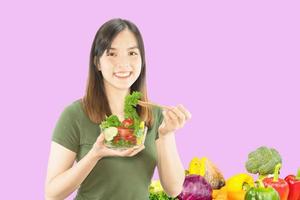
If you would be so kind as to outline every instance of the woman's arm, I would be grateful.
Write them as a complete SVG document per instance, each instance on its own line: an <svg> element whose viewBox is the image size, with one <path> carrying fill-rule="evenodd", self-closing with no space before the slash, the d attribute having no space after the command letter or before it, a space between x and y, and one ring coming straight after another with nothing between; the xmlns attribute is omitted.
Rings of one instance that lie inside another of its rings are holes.
<svg viewBox="0 0 300 200"><path fill-rule="evenodd" d="M159 137L156 141L157 156L158 156L157 164L160 180L163 187L165 191L169 196L174 197L178 196L182 190L183 183L185 178L185 172L179 156L177 150L175 138L175 131L183 127L187 120L191 118L191 114L181 105L176 106L178 107L171 107L167 110L162 113L164 118L158 130Z"/></svg>
<svg viewBox="0 0 300 200"><path fill-rule="evenodd" d="M174 134L169 134L165 136L160 136L156 141L156 145L158 158L157 162L158 170L160 178L161 183L165 191L169 196L174 197L178 196L181 191L185 176L184 169L177 151L176 145L175 136Z"/></svg>
<svg viewBox="0 0 300 200"><path fill-rule="evenodd" d="M96 164L99 159L96 155L91 152L88 153L84 158L80 160L77 164L73 165L76 157L76 153L52 141L48 164L48 168L46 182L45 186L46 200L59 200L64 199L68 196L79 187L79 186L88 175L93 168Z"/></svg>
<svg viewBox="0 0 300 200"><path fill-rule="evenodd" d="M79 162L73 165L77 154L59 144L52 142L51 146L50 155L48 163L48 168L46 181L45 186L45 192L46 200L59 200L64 199L77 189L80 185L85 179L92 170L99 160L104 157L111 156L131 157L142 151L146 146L142 145L138 148L132 148L122 151L114 150L107 148L104 144L104 135L100 134L97 139L92 148Z"/></svg>

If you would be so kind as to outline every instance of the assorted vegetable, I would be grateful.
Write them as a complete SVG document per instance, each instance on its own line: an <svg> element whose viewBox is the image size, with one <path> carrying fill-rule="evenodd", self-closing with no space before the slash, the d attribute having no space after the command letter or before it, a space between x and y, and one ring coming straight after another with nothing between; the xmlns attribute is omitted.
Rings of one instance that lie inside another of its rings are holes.
<svg viewBox="0 0 300 200"><path fill-rule="evenodd" d="M138 92L133 92L133 93L125 97L124 109L125 119L121 122L116 115L111 115L104 120L99 126L103 133L105 138L105 142L106 146L114 148L119 148L121 149L131 147L142 144L145 136L144 133L146 129L144 122L140 118L136 110L136 106L138 102L142 95L142 93Z"/></svg>
<svg viewBox="0 0 300 200"><path fill-rule="evenodd" d="M117 127L121 125L121 123L116 115L112 115L108 117L100 124L100 128L103 129L111 127Z"/></svg>
<svg viewBox="0 0 300 200"><path fill-rule="evenodd" d="M254 174L259 174L261 178L264 177L269 174L273 174L275 169L275 167L278 163L282 163L282 160L280 155L277 151L277 150L273 148L269 148L265 146L260 147L254 151L248 154L248 159L245 166L248 172Z"/></svg>
<svg viewBox="0 0 300 200"><path fill-rule="evenodd" d="M239 174L237 174L233 176L226 181L227 195L228 199L231 200L240 200L244 199L246 193L249 188L254 186L254 181L253 177L247 174L243 173Z"/></svg>
<svg viewBox="0 0 300 200"><path fill-rule="evenodd" d="M161 191L163 192L150 193L149 200L176 200L179 198L175 198L169 197L165 192Z"/></svg>
<svg viewBox="0 0 300 200"><path fill-rule="evenodd" d="M289 192L289 186L287 182L283 179L279 178L279 171L281 167L281 163L277 164L275 168L274 175L273 177L264 178L263 181L263 182L265 186L269 186L275 189L278 193L280 197L280 200L287 200Z"/></svg>
<svg viewBox="0 0 300 200"><path fill-rule="evenodd" d="M202 176L209 182L213 189L218 189L222 188L225 184L225 180L222 174L215 164L214 164L206 157L202 157L200 160L198 157L194 157L191 161L189 165L189 169L188 172L190 174L194 174Z"/></svg>
<svg viewBox="0 0 300 200"><path fill-rule="evenodd" d="M258 181L258 186L250 188L246 193L245 198L243 199L248 200L280 200L279 194L278 193L274 188L270 187L265 188L261 180Z"/></svg>
<svg viewBox="0 0 300 200"><path fill-rule="evenodd" d="M189 175L185 177L185 180L183 185L183 189L181 193L179 194L178 199L181 200L211 200L212 198L212 188L210 184L201 176L197 175Z"/></svg>
<svg viewBox="0 0 300 200"><path fill-rule="evenodd" d="M279 178L279 172L282 164L282 160L280 155L276 149L263 146L249 153L247 163L245 164L246 170L250 173L259 175L256 183L252 175L245 173L240 173L231 177L224 182L224 178L219 169L206 157L199 158L195 157L190 161L188 170L185 170L186 177L184 183L182 192L176 198L172 198L167 195L158 181L152 182L149 189L150 195L150 200L200 200L204 199L223 200L300 200L300 167L297 174L298 175L289 175L284 179Z"/></svg>
<svg viewBox="0 0 300 200"><path fill-rule="evenodd" d="M136 110L136 106L138 102L139 98L140 100L142 96L142 94L143 93L134 91L131 95L127 95L125 98L125 102L124 109L125 118L130 119L133 121L133 126L135 135L139 130L139 128L141 121L141 120Z"/></svg>
<svg viewBox="0 0 300 200"><path fill-rule="evenodd" d="M300 200L300 169L299 167L298 172L296 176L294 175L289 175L285 177L285 181L288 183L289 187L289 189L288 200Z"/></svg>
<svg viewBox="0 0 300 200"><path fill-rule="evenodd" d="M227 200L227 187L222 187L222 188L217 190L213 190L213 192L212 196L214 200Z"/></svg>
<svg viewBox="0 0 300 200"><path fill-rule="evenodd" d="M154 180L151 183L150 187L149 185L149 194L150 192L149 200L175 200L179 198L173 198L168 196L164 191L159 180Z"/></svg>

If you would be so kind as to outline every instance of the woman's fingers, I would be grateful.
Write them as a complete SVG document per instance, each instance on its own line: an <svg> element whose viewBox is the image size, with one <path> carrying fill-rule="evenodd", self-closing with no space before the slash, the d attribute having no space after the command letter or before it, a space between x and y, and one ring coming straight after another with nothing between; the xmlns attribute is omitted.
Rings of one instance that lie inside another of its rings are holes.
<svg viewBox="0 0 300 200"><path fill-rule="evenodd" d="M178 116L176 114L173 110L175 109L173 107L172 110L167 111L167 114L171 120L178 120Z"/></svg>
<svg viewBox="0 0 300 200"><path fill-rule="evenodd" d="M115 156L126 157L130 157L135 155L144 149L145 147L146 146L142 145L124 150L118 150L112 149L108 147L104 144L105 139L104 134L100 133L100 134L97 138L93 146L93 151L96 152L97 155L100 154L105 157L108 156Z"/></svg>
<svg viewBox="0 0 300 200"><path fill-rule="evenodd" d="M128 156L130 157L134 156L140 152L144 149L145 149L145 146L143 145L139 146L141 147L135 148L135 150Z"/></svg>
<svg viewBox="0 0 300 200"><path fill-rule="evenodd" d="M146 146L142 145L138 147L134 147L121 151L116 150L115 153L116 151L116 156L127 157L131 157L135 155L144 149L145 147Z"/></svg>
<svg viewBox="0 0 300 200"><path fill-rule="evenodd" d="M170 107L170 109L165 112L169 113L173 112L178 118L178 119L183 120L181 119L187 120L191 118L191 113L181 104L180 104L175 107ZM172 115L173 117L171 118L175 119L174 115Z"/></svg>
<svg viewBox="0 0 300 200"><path fill-rule="evenodd" d="M105 139L104 134L100 133L100 134L97 139L98 144L99 143L103 143L104 139Z"/></svg>
<svg viewBox="0 0 300 200"><path fill-rule="evenodd" d="M184 106L180 104L180 105L177 106L177 107L185 116L186 120L191 119L191 114Z"/></svg>
<svg viewBox="0 0 300 200"><path fill-rule="evenodd" d="M179 106L175 107L171 110L176 114L176 115L179 121L179 124L182 126L186 120L185 114L177 107Z"/></svg>
<svg viewBox="0 0 300 200"><path fill-rule="evenodd" d="M99 147L104 145L104 139L105 141L104 134L100 133L100 134L97 138L95 144L95 145Z"/></svg>
<svg viewBox="0 0 300 200"><path fill-rule="evenodd" d="M163 110L163 114L164 118L163 122L160 126L159 129L161 132L159 133L166 133L171 132L183 127L186 121L191 118L191 114L191 113L181 104L175 107L169 107L169 109Z"/></svg>
<svg viewBox="0 0 300 200"><path fill-rule="evenodd" d="M171 107L171 109L167 111L166 110L166 114L169 118L174 124L176 126L182 127L184 124L186 120L190 118L190 114L189 113L182 105L178 105L177 107Z"/></svg>

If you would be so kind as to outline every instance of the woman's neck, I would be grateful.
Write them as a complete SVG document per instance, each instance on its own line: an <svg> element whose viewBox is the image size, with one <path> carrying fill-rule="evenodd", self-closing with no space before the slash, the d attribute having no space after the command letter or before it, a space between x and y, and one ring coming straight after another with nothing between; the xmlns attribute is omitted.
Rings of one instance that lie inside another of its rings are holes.
<svg viewBox="0 0 300 200"><path fill-rule="evenodd" d="M108 101L112 114L117 115L121 121L122 120L124 119L124 106L125 98L130 92L130 90L123 89L119 89L109 86L104 88L106 89L106 94Z"/></svg>

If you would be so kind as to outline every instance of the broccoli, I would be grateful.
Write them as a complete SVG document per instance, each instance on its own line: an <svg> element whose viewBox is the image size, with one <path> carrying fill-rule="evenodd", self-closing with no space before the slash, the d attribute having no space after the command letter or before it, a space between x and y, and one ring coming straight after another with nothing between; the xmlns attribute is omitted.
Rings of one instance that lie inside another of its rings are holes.
<svg viewBox="0 0 300 200"><path fill-rule="evenodd" d="M273 174L275 169L275 167L278 163L282 163L282 159L280 155L277 150L273 148L269 148L265 146L260 147L254 151L248 154L248 159L245 165L246 168L249 173L256 174L258 173L261 176L265 176L269 174Z"/></svg>

